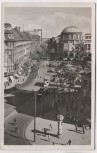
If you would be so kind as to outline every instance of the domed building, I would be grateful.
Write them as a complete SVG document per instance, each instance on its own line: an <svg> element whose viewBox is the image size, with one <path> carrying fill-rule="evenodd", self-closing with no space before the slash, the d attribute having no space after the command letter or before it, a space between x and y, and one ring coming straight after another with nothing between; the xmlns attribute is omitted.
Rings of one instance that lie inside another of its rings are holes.
<svg viewBox="0 0 97 153"><path fill-rule="evenodd" d="M63 42L63 51L69 51L67 52L74 51L75 45L76 44L80 43L82 40L82 33L78 27L74 26L68 26L70 27L66 27L61 33L61 37Z"/></svg>

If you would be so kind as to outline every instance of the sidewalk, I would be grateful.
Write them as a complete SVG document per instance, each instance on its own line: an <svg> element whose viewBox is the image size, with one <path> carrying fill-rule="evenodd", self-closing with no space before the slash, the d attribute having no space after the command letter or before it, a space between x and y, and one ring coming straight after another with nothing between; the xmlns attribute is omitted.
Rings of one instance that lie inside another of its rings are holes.
<svg viewBox="0 0 97 153"><path fill-rule="evenodd" d="M85 134L82 133L82 128L78 128L78 132L76 134L74 125L63 123L63 135L62 139L60 139L57 137L57 133L58 125L57 121L53 121L45 119L39 118L37 118L36 121L36 142L34 142L34 120L29 124L25 131L25 136L28 142L32 145L61 145L67 145L68 140L70 139L71 141L71 145L90 145L91 143L91 130L89 129L85 130ZM53 131L49 131L45 137L44 133L44 130L42 129L46 128L48 129L50 124L51 124L53 129L51 130ZM50 136L50 142L48 138L48 137L48 133Z"/></svg>
<svg viewBox="0 0 97 153"><path fill-rule="evenodd" d="M4 132L4 144L7 145L28 145L27 141L26 141L24 136L24 132L28 124L31 122L32 118L33 117L24 114L18 113L15 111L14 111L5 118L5 122L3 123L5 123ZM19 129L19 137L17 137L17 135L15 131L14 121L15 117L17 120L17 126Z"/></svg>

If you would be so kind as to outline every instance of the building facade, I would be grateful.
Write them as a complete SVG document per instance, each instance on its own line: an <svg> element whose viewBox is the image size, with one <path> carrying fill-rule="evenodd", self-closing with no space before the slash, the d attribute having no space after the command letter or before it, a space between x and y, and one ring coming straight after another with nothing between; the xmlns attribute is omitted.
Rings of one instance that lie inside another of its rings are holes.
<svg viewBox="0 0 97 153"><path fill-rule="evenodd" d="M86 52L87 52L91 53L91 34L90 33L86 33L84 36L84 43L86 47Z"/></svg>
<svg viewBox="0 0 97 153"><path fill-rule="evenodd" d="M12 28L11 25L12 24L6 23L4 25L4 74L5 76L12 75L14 71L14 43L15 41Z"/></svg>
<svg viewBox="0 0 97 153"><path fill-rule="evenodd" d="M69 53L73 51L74 53L75 45L82 42L82 33L79 29L78 27L72 26L68 26L70 27L66 27L61 33L61 37L63 44L63 54L64 52L68 52L68 54L71 54Z"/></svg>
<svg viewBox="0 0 97 153"><path fill-rule="evenodd" d="M30 34L28 32L24 31L20 31L20 27L16 27L13 29L10 23L5 23L4 26L5 30L4 28L4 38L5 36L4 43L5 46L4 51L4 69L5 73L4 71L5 76L9 76L15 73L14 72L14 71L29 58L31 51L32 40Z"/></svg>
<svg viewBox="0 0 97 153"><path fill-rule="evenodd" d="M18 67L22 64L29 58L31 50L31 45L32 41L31 40L30 35L27 35L27 32L22 32L20 31L20 27L16 27L13 29L14 39L15 37L14 49L14 54L15 52L14 56L15 68L16 70L18 65Z"/></svg>

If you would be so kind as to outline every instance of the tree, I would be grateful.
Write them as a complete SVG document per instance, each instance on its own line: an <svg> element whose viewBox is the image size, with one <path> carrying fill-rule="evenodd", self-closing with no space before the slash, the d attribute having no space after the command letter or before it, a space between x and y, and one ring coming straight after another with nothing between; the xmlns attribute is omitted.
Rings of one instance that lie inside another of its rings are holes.
<svg viewBox="0 0 97 153"><path fill-rule="evenodd" d="M75 45L76 57L78 60L81 60L82 57L83 59L83 57L86 53L86 46L82 43L77 44Z"/></svg>

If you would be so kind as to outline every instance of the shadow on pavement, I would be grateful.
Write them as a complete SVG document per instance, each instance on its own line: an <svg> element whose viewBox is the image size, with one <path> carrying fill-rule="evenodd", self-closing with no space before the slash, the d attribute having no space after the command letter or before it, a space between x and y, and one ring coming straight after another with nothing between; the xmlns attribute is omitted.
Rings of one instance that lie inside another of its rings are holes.
<svg viewBox="0 0 97 153"><path fill-rule="evenodd" d="M54 134L47 132L46 135L43 131L37 130L36 129L36 133L44 135L44 136L49 135L57 138L57 136L58 135ZM32 130L30 131L34 133L34 130Z"/></svg>
<svg viewBox="0 0 97 153"><path fill-rule="evenodd" d="M19 136L15 136L17 135L10 134L6 132L3 134L6 134L10 136L18 139L25 140L25 141L27 140L22 138Z"/></svg>
<svg viewBox="0 0 97 153"><path fill-rule="evenodd" d="M8 130L11 132L15 133L15 131L13 130Z"/></svg>
<svg viewBox="0 0 97 153"><path fill-rule="evenodd" d="M81 134L83 134L81 130L77 130L77 131L69 129L66 130L74 132Z"/></svg>
<svg viewBox="0 0 97 153"><path fill-rule="evenodd" d="M15 123L11 123L9 122L7 123L13 126L15 125Z"/></svg>
<svg viewBox="0 0 97 153"><path fill-rule="evenodd" d="M65 144L52 142L51 141L46 139L40 138L41 140L46 141L52 143L52 145L67 145Z"/></svg>

